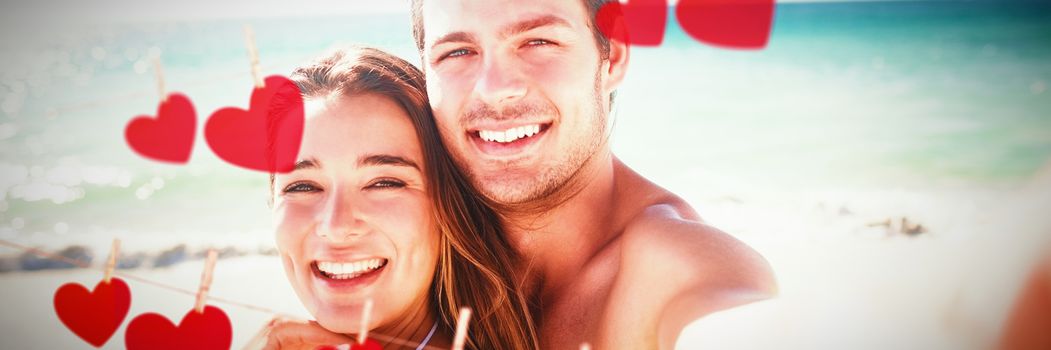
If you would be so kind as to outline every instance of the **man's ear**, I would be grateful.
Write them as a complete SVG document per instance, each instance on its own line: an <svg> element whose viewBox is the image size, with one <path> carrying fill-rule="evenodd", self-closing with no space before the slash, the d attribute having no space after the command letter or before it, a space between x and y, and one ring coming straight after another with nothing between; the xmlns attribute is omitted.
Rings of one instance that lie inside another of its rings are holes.
<svg viewBox="0 0 1051 350"><path fill-rule="evenodd" d="M603 87L605 94L609 94L617 89L623 81L626 74L630 56L630 45L623 41L611 38L610 42L610 47L608 59L604 62L603 66L604 72L607 77Z"/></svg>

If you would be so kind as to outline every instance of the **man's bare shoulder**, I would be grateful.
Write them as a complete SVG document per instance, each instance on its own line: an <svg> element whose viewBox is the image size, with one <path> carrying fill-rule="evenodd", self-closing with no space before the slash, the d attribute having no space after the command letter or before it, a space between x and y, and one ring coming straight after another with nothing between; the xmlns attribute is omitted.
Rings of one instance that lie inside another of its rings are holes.
<svg viewBox="0 0 1051 350"><path fill-rule="evenodd" d="M687 288L702 284L709 290L718 285L740 289L748 286L761 291L771 292L775 289L772 272L766 260L750 247L728 234L702 221L694 209L681 198L646 179L617 160L615 164L619 191L616 201L621 230L620 238L621 257L630 271L630 266L649 266L638 271L640 279L651 278L654 267L673 276L660 276L671 279Z"/></svg>
<svg viewBox="0 0 1051 350"><path fill-rule="evenodd" d="M771 270L766 260L750 247L728 234L703 222L684 217L681 207L685 203L656 203L646 207L637 215L627 222L621 237L622 258L626 266L648 266L633 277L643 279L656 278L652 272L655 268L664 272L660 277L668 286L685 290L704 287L697 292L709 293L723 288L741 291L752 289L761 294L772 294L776 289Z"/></svg>
<svg viewBox="0 0 1051 350"><path fill-rule="evenodd" d="M717 311L773 297L777 292L776 282L769 263L752 248L728 234L702 221L697 213L682 199L639 175L620 163L618 171L621 191L616 204L620 210L622 231L619 238L620 267L616 287L618 299L647 299L636 311L652 315L654 337L659 338L660 348L667 348L685 325L696 319Z"/></svg>
<svg viewBox="0 0 1051 350"><path fill-rule="evenodd" d="M773 297L777 292L775 278L767 261L750 247L726 233L702 222L685 218L675 203L656 203L645 208L629 222L621 236L621 268L616 289L620 291L617 295L622 299L647 300L636 311L645 315L648 330L647 343L661 349L672 348L683 328L691 322L714 312Z"/></svg>
<svg viewBox="0 0 1051 350"><path fill-rule="evenodd" d="M700 217L685 201L642 177L620 162L615 160L616 194L611 204L615 213L611 222L617 233L615 240L609 246L616 259L616 275L608 297L599 338L609 340L602 343L617 348L671 348L682 329L690 322L713 312L772 297L776 292L776 284L768 263L755 251L730 235L701 221Z"/></svg>

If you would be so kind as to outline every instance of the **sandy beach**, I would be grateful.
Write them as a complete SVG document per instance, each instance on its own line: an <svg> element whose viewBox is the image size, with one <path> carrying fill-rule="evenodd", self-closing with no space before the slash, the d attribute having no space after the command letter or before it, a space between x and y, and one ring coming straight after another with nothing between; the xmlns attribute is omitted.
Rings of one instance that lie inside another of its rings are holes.
<svg viewBox="0 0 1051 350"><path fill-rule="evenodd" d="M679 349L803 349L826 348L876 349L987 349L992 345L1029 265L1049 246L1048 221L1037 213L1049 203L1034 186L999 191L923 194L907 192L849 193L840 192L791 197L783 195L752 198L747 195L695 197L693 203L710 223L732 233L761 252L774 267L782 290L779 298L711 315L686 327L678 344ZM39 348L86 349L90 347L64 328L55 316L51 303L54 291L64 283L74 282L93 286L103 275L99 270L77 270L1 273L5 317L0 318L0 337L8 348L30 349ZM218 261L212 295L300 317L309 317L288 285L276 256L252 254ZM192 296L129 280L132 296L131 316L154 311L176 320L193 306ZM203 261L191 259L167 268L142 267L121 272L193 291L199 281ZM273 314L213 301L232 318L234 348L240 348ZM905 234L899 229L902 215L924 226L925 233ZM103 348L122 349L124 325ZM883 219L891 219L891 226L882 226Z"/></svg>
<svg viewBox="0 0 1051 350"><path fill-rule="evenodd" d="M993 349L1008 311L1016 297L1026 275L1043 254L1051 254L1051 221L1042 215L1050 203L1047 182L1013 190L948 194L929 197L907 192L885 195L881 206L864 206L864 194L853 193L853 201L827 202L824 208L776 211L767 209L749 213L747 204L716 214L712 221L723 220L717 215L762 217L761 222L727 221L727 229L739 223L743 232L780 232L776 235L748 235L739 236L765 255L774 267L782 290L778 298L719 313L693 323L681 334L679 349ZM910 219L919 221L930 230L918 235L903 234L896 228L883 227L878 212L898 220L905 212Z"/></svg>

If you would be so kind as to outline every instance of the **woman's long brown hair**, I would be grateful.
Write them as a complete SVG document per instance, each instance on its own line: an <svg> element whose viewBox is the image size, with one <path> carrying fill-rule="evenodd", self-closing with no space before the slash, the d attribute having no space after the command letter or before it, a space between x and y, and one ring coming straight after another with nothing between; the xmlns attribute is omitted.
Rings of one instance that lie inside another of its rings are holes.
<svg viewBox="0 0 1051 350"><path fill-rule="evenodd" d="M441 235L438 262L432 286L430 300L446 330L455 329L456 318L462 306L473 310L466 346L473 349L538 349L538 340L527 300L518 287L514 268L518 259L505 237L497 214L471 186L447 153L429 107L423 74L419 69L402 59L377 49L356 47L334 51L295 70L290 77L300 90L305 99L324 97L334 94L347 95L373 93L390 98L406 111L413 124L423 151L425 179L433 207L434 218Z"/></svg>

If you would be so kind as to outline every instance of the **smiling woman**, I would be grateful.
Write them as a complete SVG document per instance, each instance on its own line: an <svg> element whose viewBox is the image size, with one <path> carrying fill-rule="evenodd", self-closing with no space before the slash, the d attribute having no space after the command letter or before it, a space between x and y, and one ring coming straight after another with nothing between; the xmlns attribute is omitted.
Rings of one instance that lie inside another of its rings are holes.
<svg viewBox="0 0 1051 350"><path fill-rule="evenodd" d="M478 198L448 157L427 106L421 72L407 62L378 50L364 48L337 51L296 70L291 77L303 94L307 119L299 159L292 173L272 175L271 189L278 247L289 281L306 308L329 335L353 333L364 327L389 336L419 343L448 345L458 308L469 307L479 316L471 325L468 347L479 349L535 349L537 342L528 307L519 292L511 269L517 260L502 235L497 217ZM375 301L370 323L361 325L363 306L368 299ZM278 333L298 341L307 338L301 334Z"/></svg>
<svg viewBox="0 0 1051 350"><path fill-rule="evenodd" d="M408 328L380 329L380 333L397 334L418 329L427 332L434 320L426 311L427 292L437 259L439 235L428 211L428 200L422 172L413 164L422 162L422 153L406 113L388 98L373 94L310 99L306 104L309 119L298 168L294 172L275 176L278 245L290 279L304 304L326 328L344 333L359 329L359 318L346 316L359 313L363 301L370 297L376 299L375 321L380 324L414 324Z"/></svg>

